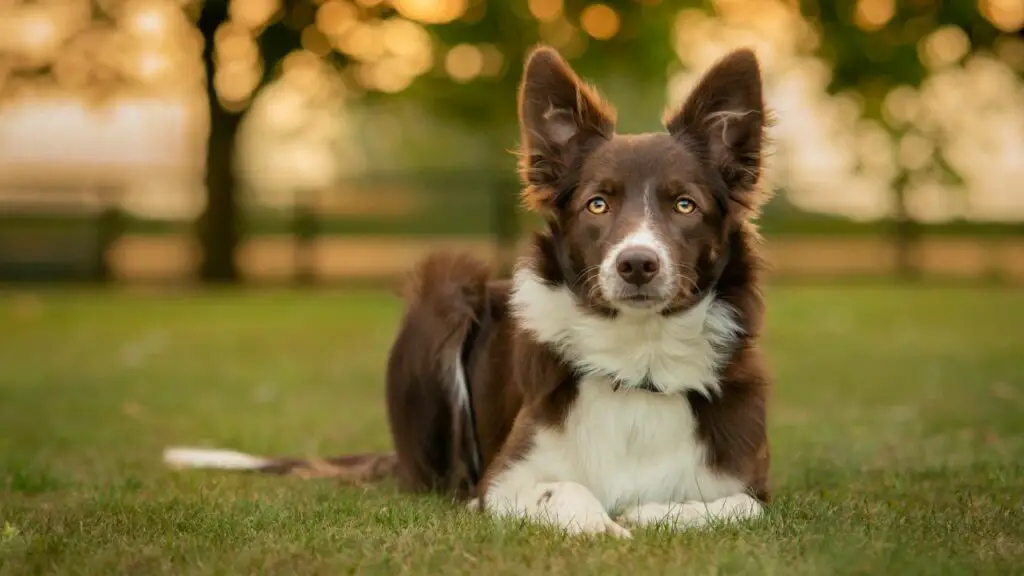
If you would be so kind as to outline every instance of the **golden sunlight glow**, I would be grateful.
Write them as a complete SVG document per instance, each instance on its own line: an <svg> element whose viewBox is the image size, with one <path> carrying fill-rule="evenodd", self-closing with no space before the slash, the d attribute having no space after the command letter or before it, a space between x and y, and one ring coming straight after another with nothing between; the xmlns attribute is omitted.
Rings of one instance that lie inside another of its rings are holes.
<svg viewBox="0 0 1024 576"><path fill-rule="evenodd" d="M912 132L905 135L900 139L899 146L899 159L903 168L909 171L917 171L925 168L932 159L935 152L935 145L934 141L919 134Z"/></svg>
<svg viewBox="0 0 1024 576"><path fill-rule="evenodd" d="M563 0L529 0L528 5L529 10L533 17L543 22L551 21L557 18L562 14L563 8Z"/></svg>
<svg viewBox="0 0 1024 576"><path fill-rule="evenodd" d="M912 123L918 111L919 105L918 93L911 87L904 84L891 90L884 98L882 111L885 122L892 127L899 128Z"/></svg>
<svg viewBox="0 0 1024 576"><path fill-rule="evenodd" d="M374 73L376 78L383 74L389 76L385 83L390 88L384 91L397 92L396 86L403 83L407 86L413 78L429 71L433 65L433 45L427 32L420 24L398 17L383 21L379 27L383 45L388 55L382 59L381 64L387 71ZM399 82L398 76L409 76Z"/></svg>
<svg viewBox="0 0 1024 576"><path fill-rule="evenodd" d="M171 63L167 55L159 52L147 51L140 54L138 58L137 73L138 78L144 82L156 82L171 70Z"/></svg>
<svg viewBox="0 0 1024 576"><path fill-rule="evenodd" d="M122 16L125 28L131 33L141 38L153 38L162 36L167 32L168 24L168 16L166 8L176 9L174 7L158 2L138 0L126 4L123 9Z"/></svg>
<svg viewBox="0 0 1024 576"><path fill-rule="evenodd" d="M358 10L354 5L336 0L329 0L320 6L316 14L316 24L320 31L329 36L337 36L342 34L348 30L357 20L358 16Z"/></svg>
<svg viewBox="0 0 1024 576"><path fill-rule="evenodd" d="M858 27L866 31L873 31L878 30L885 26L893 17L895 13L895 0L858 0L856 6L854 16L854 20Z"/></svg>
<svg viewBox="0 0 1024 576"><path fill-rule="evenodd" d="M983 15L987 19L997 28L1006 33L1011 33L1021 29L1024 25L1024 1L1020 0L978 0L979 8Z"/></svg>
<svg viewBox="0 0 1024 576"><path fill-rule="evenodd" d="M384 40L375 23L369 22L359 22L354 25L342 36L338 38L337 45L340 50L358 60L366 62L371 62L379 59L384 53Z"/></svg>
<svg viewBox="0 0 1024 576"><path fill-rule="evenodd" d="M250 30L256 30L267 24L281 9L281 0L221 0L229 2L229 15L232 21Z"/></svg>
<svg viewBox="0 0 1024 576"><path fill-rule="evenodd" d="M216 56L219 61L223 62L237 60L255 61L259 55L258 47L255 40L250 34L242 32L228 32L220 35L220 28L215 40Z"/></svg>
<svg viewBox="0 0 1024 576"><path fill-rule="evenodd" d="M611 38L618 32L620 25L620 19L617 13L609 6L602 4L592 4L584 9L581 14L580 21L582 28L592 37L599 40L606 40Z"/></svg>
<svg viewBox="0 0 1024 576"><path fill-rule="evenodd" d="M372 83L375 88L386 93L397 93L407 88L411 83L415 76L410 73L404 61L398 58L384 58L374 66L371 72L372 76Z"/></svg>
<svg viewBox="0 0 1024 576"><path fill-rule="evenodd" d="M392 0L393 7L403 16L409 19L429 24L442 24L456 20L464 14L468 7L468 0Z"/></svg>
<svg viewBox="0 0 1024 576"><path fill-rule="evenodd" d="M215 73L214 86L221 104L229 109L238 109L244 107L260 81L260 71L256 67L239 64L220 66Z"/></svg>
<svg viewBox="0 0 1024 576"><path fill-rule="evenodd" d="M481 44L480 47L483 57L483 63L481 75L491 77L495 77L501 74L504 67L504 56L499 48L492 44Z"/></svg>
<svg viewBox="0 0 1024 576"><path fill-rule="evenodd" d="M48 55L55 49L60 40L55 22L47 13L41 10L33 10L22 17L19 21L15 20L11 27L17 36L15 43L31 57L39 58Z"/></svg>
<svg viewBox="0 0 1024 576"><path fill-rule="evenodd" d="M801 209L842 215L859 220L869 220L892 214L891 183L898 171L894 144L883 124L863 117L860 101L847 94L830 94L831 71L827 62L814 56L811 47L816 32L790 3L779 0L714 0L719 18L697 9L685 9L678 12L674 25L674 49L685 69L671 75L668 100L675 106L691 91L705 69L733 49L745 46L754 48L762 67L765 100L777 120L771 131L772 146L767 156L765 186L785 188L789 199Z"/></svg>
<svg viewBox="0 0 1024 576"><path fill-rule="evenodd" d="M61 94L9 102L0 110L0 141L17 141L19 146L3 148L0 154L0 173L7 173L17 167L33 166L43 170L59 165L70 174L80 171L91 174L121 177L133 174L152 179L155 170L169 169L173 171L196 169L199 157L189 154L190 150L202 144L202 135L196 121L202 109L191 108L181 99L155 98L116 98L100 115L78 96Z"/></svg>
<svg viewBox="0 0 1024 576"><path fill-rule="evenodd" d="M423 27L409 20L402 18L392 18L383 22L380 28L384 44L387 50L392 54L405 57L413 57L431 49L430 37Z"/></svg>
<svg viewBox="0 0 1024 576"><path fill-rule="evenodd" d="M315 73L319 68L321 64L321 60L314 54L300 50L296 50L288 54L282 61L282 71L285 76Z"/></svg>
<svg viewBox="0 0 1024 576"><path fill-rule="evenodd" d="M484 59L482 51L478 48L470 44L461 44L452 48L447 54L445 58L445 69L454 81L462 83L468 82L479 76L483 69L484 63Z"/></svg>
<svg viewBox="0 0 1024 576"><path fill-rule="evenodd" d="M961 28L954 26L946 26L936 30L921 41L918 47L919 60L929 69L934 69L953 64L961 60L970 51L970 40Z"/></svg>

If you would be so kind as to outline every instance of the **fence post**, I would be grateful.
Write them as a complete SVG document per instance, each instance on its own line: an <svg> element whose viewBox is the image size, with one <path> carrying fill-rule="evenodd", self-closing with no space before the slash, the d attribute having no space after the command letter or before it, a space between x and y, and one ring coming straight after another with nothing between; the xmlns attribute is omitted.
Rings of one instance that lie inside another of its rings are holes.
<svg viewBox="0 0 1024 576"><path fill-rule="evenodd" d="M906 202L906 196L905 192L908 181L908 174L904 169L894 183L894 191L896 202L896 214L892 239L896 252L896 274L898 278L907 281L913 281L919 279L919 270L914 260L913 252L918 242L920 230L910 214Z"/></svg>
<svg viewBox="0 0 1024 576"><path fill-rule="evenodd" d="M315 243L319 230L316 208L318 196L318 191L309 190L295 191L293 203L293 215L292 228L294 240L294 282L299 285L307 285L315 283L317 277L315 251Z"/></svg>
<svg viewBox="0 0 1024 576"><path fill-rule="evenodd" d="M493 204L495 211L494 217L495 235L498 261L497 265L499 274L503 277L510 275L515 263L515 248L518 242L520 230L518 214L518 197L516 188L511 180L505 177L497 177L492 182L494 198Z"/></svg>
<svg viewBox="0 0 1024 576"><path fill-rule="evenodd" d="M110 260L110 253L112 248L124 233L126 222L120 206L120 196L118 189L109 187L99 187L95 191L100 209L96 224L96 239L94 259L94 280L101 282L109 282L113 280L113 272Z"/></svg>

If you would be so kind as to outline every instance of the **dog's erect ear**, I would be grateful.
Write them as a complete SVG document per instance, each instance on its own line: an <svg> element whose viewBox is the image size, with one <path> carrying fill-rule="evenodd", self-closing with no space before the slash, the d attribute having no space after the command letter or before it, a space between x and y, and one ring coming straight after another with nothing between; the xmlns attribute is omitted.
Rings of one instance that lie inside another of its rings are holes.
<svg viewBox="0 0 1024 576"><path fill-rule="evenodd" d="M664 124L669 132L680 139L696 140L705 148L708 158L720 172L733 198L745 204L749 199L743 198L744 194L755 191L761 174L765 121L765 110L762 94L762 79L756 55L750 49L740 49L729 54L714 65L704 76L679 110L668 116Z"/></svg>
<svg viewBox="0 0 1024 576"><path fill-rule="evenodd" d="M614 130L614 111L603 102L594 90L581 81L565 60L553 49L541 46L534 49L526 59L518 100L521 146L519 168L525 187L523 200L529 209L542 212L553 207L558 195L572 189L578 181L581 160L601 141L611 136Z"/></svg>

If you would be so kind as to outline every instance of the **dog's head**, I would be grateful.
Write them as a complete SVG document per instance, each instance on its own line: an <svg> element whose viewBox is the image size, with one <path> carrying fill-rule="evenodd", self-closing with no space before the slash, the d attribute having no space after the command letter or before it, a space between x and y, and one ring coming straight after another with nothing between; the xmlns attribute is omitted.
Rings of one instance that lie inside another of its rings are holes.
<svg viewBox="0 0 1024 576"><path fill-rule="evenodd" d="M615 134L615 113L590 87L584 84L560 55L548 47L537 47L527 59L519 95L521 146L520 172L525 185L523 196L528 208L543 214L548 223L548 232L538 238L539 258L533 263L544 281L569 287L585 307L610 314L628 310L642 310L667 314L685 309L714 285L727 263L730 239L757 211L763 199L759 186L765 118L760 70L755 55L749 50L736 50L709 69L680 109L669 112L665 120L666 132L629 135Z"/></svg>

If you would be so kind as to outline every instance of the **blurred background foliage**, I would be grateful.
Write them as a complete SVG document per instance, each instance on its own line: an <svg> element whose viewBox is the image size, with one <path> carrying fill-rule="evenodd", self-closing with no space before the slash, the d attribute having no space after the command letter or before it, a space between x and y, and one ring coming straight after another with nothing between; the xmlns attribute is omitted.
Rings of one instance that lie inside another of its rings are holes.
<svg viewBox="0 0 1024 576"><path fill-rule="evenodd" d="M680 101L706 67L734 47L753 46L762 60L768 101L776 117L767 181L777 192L762 221L774 268L790 275L878 275L914 278L926 274L1023 280L1024 268L1024 2L1017 0L172 0L0 0L0 279L88 278L129 281L317 280L391 277L428 249L453 245L476 251L506 267L531 220L519 210L513 152L516 146L515 100L523 56L538 41L555 46L619 108L620 131L658 130L663 109Z"/></svg>

